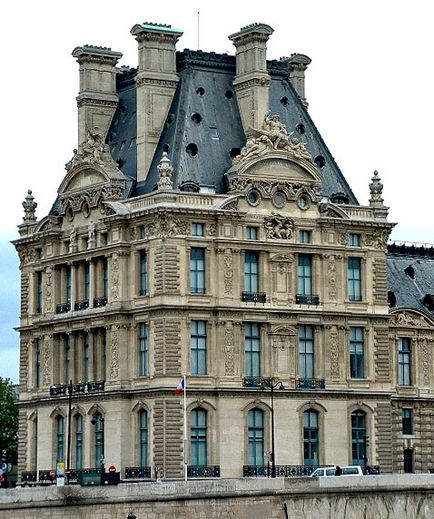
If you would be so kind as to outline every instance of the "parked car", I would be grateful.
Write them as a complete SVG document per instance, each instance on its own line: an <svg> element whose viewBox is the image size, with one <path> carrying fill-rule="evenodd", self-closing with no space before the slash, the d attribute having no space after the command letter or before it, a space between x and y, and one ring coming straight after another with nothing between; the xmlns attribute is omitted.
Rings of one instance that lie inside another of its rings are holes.
<svg viewBox="0 0 434 519"><path fill-rule="evenodd" d="M331 467L325 467L317 468L311 475L311 477L322 477L335 476L336 470L336 466ZM341 468L342 472L342 476L362 476L363 474L362 468L359 466L342 466Z"/></svg>

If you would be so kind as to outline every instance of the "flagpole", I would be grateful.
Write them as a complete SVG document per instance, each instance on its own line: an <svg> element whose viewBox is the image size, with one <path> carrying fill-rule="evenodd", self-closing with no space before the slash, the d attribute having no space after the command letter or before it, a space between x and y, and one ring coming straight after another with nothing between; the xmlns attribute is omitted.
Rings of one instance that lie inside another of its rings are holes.
<svg viewBox="0 0 434 519"><path fill-rule="evenodd" d="M186 483L187 481L187 426L187 392L186 375L183 375L184 383L183 401L184 427L184 479Z"/></svg>

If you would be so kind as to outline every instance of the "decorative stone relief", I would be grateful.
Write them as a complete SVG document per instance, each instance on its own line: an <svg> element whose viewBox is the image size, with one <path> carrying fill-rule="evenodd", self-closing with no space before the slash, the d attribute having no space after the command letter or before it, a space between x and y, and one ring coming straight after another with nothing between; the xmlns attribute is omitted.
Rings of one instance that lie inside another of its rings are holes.
<svg viewBox="0 0 434 519"><path fill-rule="evenodd" d="M43 348L43 362L42 377L44 386L51 386L51 347L53 335L49 334L44 337Z"/></svg>
<svg viewBox="0 0 434 519"><path fill-rule="evenodd" d="M229 253L224 256L224 278L225 294L229 294L228 295L232 294L233 284L233 259L232 255Z"/></svg>
<svg viewBox="0 0 434 519"><path fill-rule="evenodd" d="M420 352L421 358L422 371L424 384L428 387L430 384L430 375L431 375L430 371L432 364L432 353L434 338L425 338L419 339Z"/></svg>
<svg viewBox="0 0 434 519"><path fill-rule="evenodd" d="M36 220L35 211L38 204L34 201L34 197L32 195L32 191L28 189L28 193L22 205L24 209L23 224L33 224Z"/></svg>
<svg viewBox="0 0 434 519"><path fill-rule="evenodd" d="M373 181L369 184L370 194L371 196L369 202L371 206L382 206L384 201L382 197L383 185L379 177L378 171L374 171L374 175L371 180Z"/></svg>
<svg viewBox="0 0 434 519"><path fill-rule="evenodd" d="M387 243L388 238L391 230L381 230L377 229L371 234L367 234L364 239L365 245L369 247L373 247L377 249L386 249Z"/></svg>
<svg viewBox="0 0 434 519"><path fill-rule="evenodd" d="M207 235L211 237L212 237L216 236L217 232L217 226L214 224L209 224L207 227Z"/></svg>
<svg viewBox="0 0 434 519"><path fill-rule="evenodd" d="M275 114L271 116L267 114L264 119L262 129L249 128L250 135L245 146L242 149L240 154L233 159L233 164L239 164L245 161L262 156L273 150L283 150L295 159L311 161L311 156L304 143L293 137L292 134L288 134L286 127L279 119L279 115Z"/></svg>
<svg viewBox="0 0 434 519"><path fill-rule="evenodd" d="M252 191L250 190L258 191L263 199L271 199L276 192L280 192L289 200L296 200L302 194L306 194L313 200L317 199L321 194L321 186L319 183L315 183L308 185L297 182L284 182L261 180L254 180L250 178L239 176L235 176L228 178L230 191L243 192ZM229 209L226 205L223 209Z"/></svg>
<svg viewBox="0 0 434 519"><path fill-rule="evenodd" d="M53 312L53 308L52 285L52 269L49 265L45 271L45 301L44 299L45 309L48 314L49 313Z"/></svg>
<svg viewBox="0 0 434 519"><path fill-rule="evenodd" d="M338 336L337 331L335 326L332 326L329 336L330 365L330 375L332 379L339 379L340 374L339 365L339 355Z"/></svg>
<svg viewBox="0 0 434 519"><path fill-rule="evenodd" d="M339 244L344 246L348 244L348 233L344 232L343 232L339 234Z"/></svg>
<svg viewBox="0 0 434 519"><path fill-rule="evenodd" d="M235 375L234 354L234 334L232 326L225 327L224 348L225 375L231 376Z"/></svg>
<svg viewBox="0 0 434 519"><path fill-rule="evenodd" d="M113 253L111 260L111 279L112 283L111 292L111 297L112 301L117 301L119 298L119 287L120 271L118 253Z"/></svg>
<svg viewBox="0 0 434 519"><path fill-rule="evenodd" d="M74 149L72 159L65 165L65 169L69 172L73 168L84 163L85 164L93 165L96 164L105 167L113 168L117 169L117 165L111 155L109 146L105 143L101 134L95 131L88 130L87 140L80 145L78 149Z"/></svg>
<svg viewBox="0 0 434 519"><path fill-rule="evenodd" d="M391 315L391 324L397 326L405 326L416 327L421 328L419 327L427 328L432 326L424 317L420 316L415 316L417 315L412 316L406 312L399 312L401 313Z"/></svg>
<svg viewBox="0 0 434 519"><path fill-rule="evenodd" d="M112 327L111 344L111 348L110 371L110 379L117 379L119 375L119 346L118 331L121 326L117 325Z"/></svg>
<svg viewBox="0 0 434 519"><path fill-rule="evenodd" d="M292 219L278 214L273 213L270 217L266 217L264 220L264 227L266 231L266 237L270 239L289 239L292 237L294 229L294 223Z"/></svg>
<svg viewBox="0 0 434 519"><path fill-rule="evenodd" d="M95 223L92 221L91 221L88 227L88 243L87 248L90 249L94 248L96 244L95 235Z"/></svg>
<svg viewBox="0 0 434 519"><path fill-rule="evenodd" d="M156 213L154 220L146 225L146 236L169 237L180 235L188 235L190 228L188 222L180 220L171 214L164 211L160 211Z"/></svg>
<svg viewBox="0 0 434 519"><path fill-rule="evenodd" d="M337 296L336 281L337 283L336 272L336 263L335 256L331 255L328 259L327 266L327 276L328 284L329 300L335 301Z"/></svg>

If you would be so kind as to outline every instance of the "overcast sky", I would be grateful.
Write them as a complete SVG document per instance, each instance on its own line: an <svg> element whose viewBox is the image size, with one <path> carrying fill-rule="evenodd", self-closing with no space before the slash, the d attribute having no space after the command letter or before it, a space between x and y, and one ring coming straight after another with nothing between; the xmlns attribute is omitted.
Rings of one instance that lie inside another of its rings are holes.
<svg viewBox="0 0 434 519"><path fill-rule="evenodd" d="M310 114L361 204L367 204L369 196L368 186L374 170L378 170L384 185L384 199L390 210L390 221L399 222L392 235L393 240L433 243L432 228L433 185L432 122L434 118L433 29L434 5L431 0L316 0L248 2L222 0L215 2L182 0L161 2L96 0L88 1L23 0L5 3L2 9L0 37L3 62L0 85L1 93L2 196L0 226L0 376L8 376L18 383L18 334L11 329L18 324L19 308L18 260L9 241L17 237L17 226L22 220L22 203L28 189L32 189L38 205L37 217L45 217L55 199L57 189L65 173L64 167L77 143L77 114L75 97L78 91L78 66L71 54L74 47L89 44L107 46L123 53L122 65L137 66L137 44L129 32L134 24L149 21L169 24L184 31L177 49L198 49L197 11L200 11L199 45L202 50L234 54L234 48L227 36L252 22L268 23L275 31L268 44L268 59L277 59L295 52L306 54L313 60L306 73L306 91Z"/></svg>

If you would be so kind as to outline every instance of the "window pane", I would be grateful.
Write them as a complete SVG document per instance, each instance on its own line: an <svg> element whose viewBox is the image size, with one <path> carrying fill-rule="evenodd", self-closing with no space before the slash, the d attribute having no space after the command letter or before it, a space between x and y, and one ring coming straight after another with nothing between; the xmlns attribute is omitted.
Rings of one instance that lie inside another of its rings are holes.
<svg viewBox="0 0 434 519"><path fill-rule="evenodd" d="M259 292L259 257L257 252L249 251L245 251L245 292Z"/></svg>
<svg viewBox="0 0 434 519"><path fill-rule="evenodd" d="M147 252L141 249L140 254L140 295L146 295L148 290L147 257Z"/></svg>
<svg viewBox="0 0 434 519"><path fill-rule="evenodd" d="M357 465L363 465L365 457L365 445L364 438L366 435L366 414L362 411L356 411L351 414L352 434L352 464Z"/></svg>
<svg viewBox="0 0 434 519"><path fill-rule="evenodd" d="M140 423L139 436L140 449L139 458L140 466L148 466L148 413L144 410L139 413L139 425Z"/></svg>
<svg viewBox="0 0 434 519"><path fill-rule="evenodd" d="M254 409L248 412L248 465L261 466L264 464L264 421L263 412L258 409Z"/></svg>
<svg viewBox="0 0 434 519"><path fill-rule="evenodd" d="M192 293L205 293L205 249L199 248L192 248L190 252L190 289Z"/></svg>
<svg viewBox="0 0 434 519"><path fill-rule="evenodd" d="M63 461L64 459L64 417L62 416L58 416L56 420L57 436L56 461Z"/></svg>
<svg viewBox="0 0 434 519"><path fill-rule="evenodd" d="M312 263L311 256L307 255L299 255L298 260L298 293L302 295L312 295Z"/></svg>
<svg viewBox="0 0 434 519"><path fill-rule="evenodd" d="M260 360L261 354L260 329L259 325L256 323L246 323L245 328L245 374L247 377L260 376L261 372L261 364Z"/></svg>
<svg viewBox="0 0 434 519"><path fill-rule="evenodd" d="M258 229L255 227L248 226L246 230L246 238L249 240L257 240L258 236Z"/></svg>
<svg viewBox="0 0 434 519"><path fill-rule="evenodd" d="M206 322L193 320L190 324L190 330L191 334L190 341L190 352L191 356L190 369L192 375L207 375L207 337Z"/></svg>
<svg viewBox="0 0 434 519"><path fill-rule="evenodd" d="M77 415L75 419L75 436L76 444L75 455L76 469L80 469L83 468L83 418L81 415Z"/></svg>
<svg viewBox="0 0 434 519"><path fill-rule="evenodd" d="M350 350L350 378L364 378L364 329L361 327L350 327L350 342L349 346Z"/></svg>
<svg viewBox="0 0 434 519"><path fill-rule="evenodd" d="M402 412L402 433L406 435L411 435L412 433L412 422L413 414L412 409L403 409Z"/></svg>
<svg viewBox="0 0 434 519"><path fill-rule="evenodd" d="M301 325L299 328L299 374L300 378L314 379L314 347L313 326L309 325Z"/></svg>
<svg viewBox="0 0 434 519"><path fill-rule="evenodd" d="M95 467L101 467L103 460L104 447L103 443L104 437L104 422L100 413L94 414L96 421L94 433L94 446L95 460L94 458Z"/></svg>
<svg viewBox="0 0 434 519"><path fill-rule="evenodd" d="M193 410L191 413L191 464L196 466L199 465L207 465L207 412L204 410L199 408Z"/></svg>
<svg viewBox="0 0 434 519"><path fill-rule="evenodd" d="M411 338L398 338L398 384L403 385L411 385Z"/></svg>
<svg viewBox="0 0 434 519"><path fill-rule="evenodd" d="M362 301L361 286L361 258L348 258L348 295L350 301Z"/></svg>
<svg viewBox="0 0 434 519"><path fill-rule="evenodd" d="M139 336L138 340L139 344L139 376L148 376L148 340L147 325L144 323L140 323L139 328Z"/></svg>
<svg viewBox="0 0 434 519"><path fill-rule="evenodd" d="M319 465L319 438L318 417L318 413L313 410L309 410L303 413L304 437L304 464L309 465Z"/></svg>

